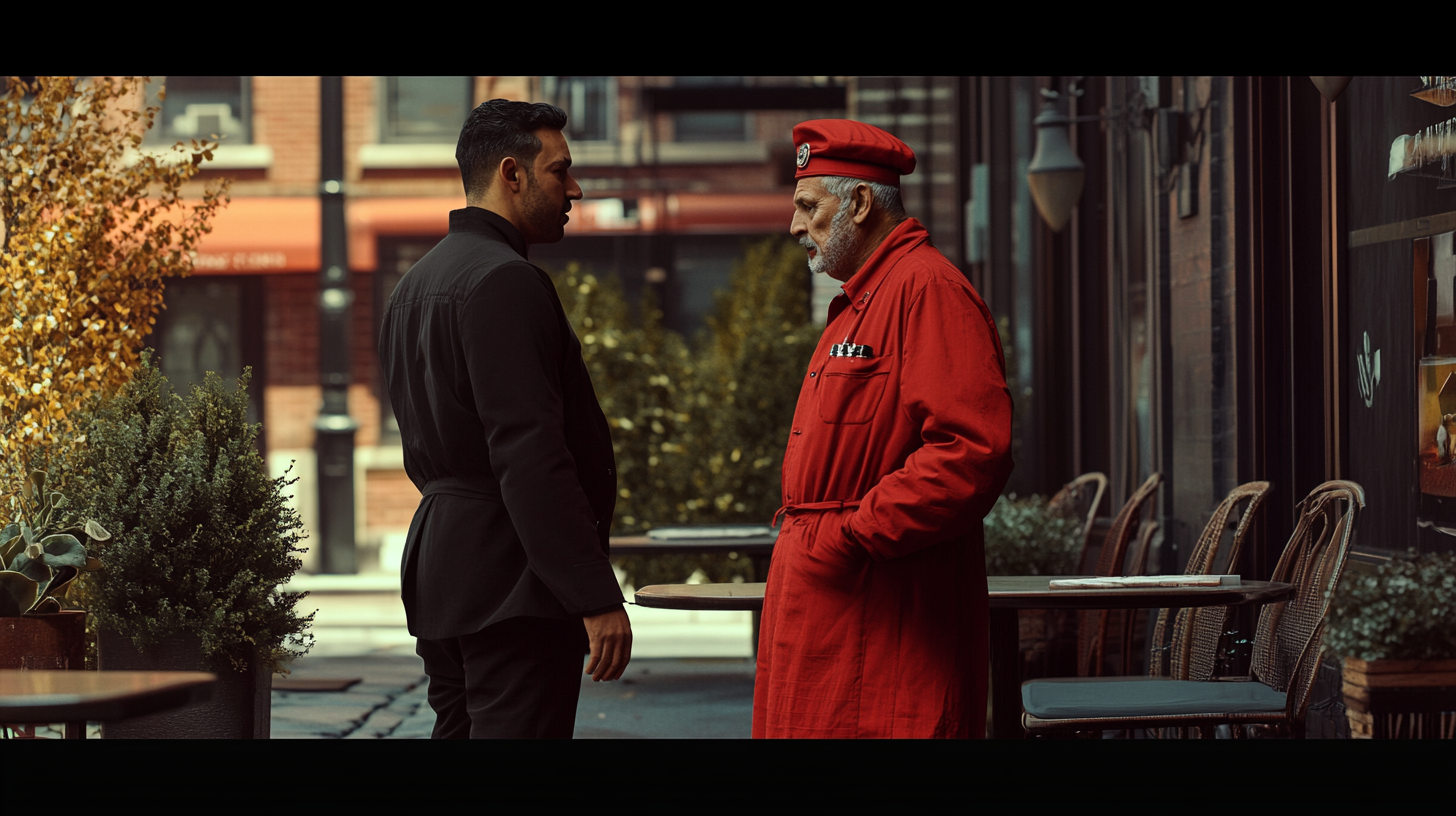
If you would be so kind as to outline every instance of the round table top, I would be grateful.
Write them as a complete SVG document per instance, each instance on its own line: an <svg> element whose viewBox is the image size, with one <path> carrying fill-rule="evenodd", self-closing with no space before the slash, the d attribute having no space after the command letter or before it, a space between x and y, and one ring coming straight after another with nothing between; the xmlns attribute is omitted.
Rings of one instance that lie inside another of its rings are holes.
<svg viewBox="0 0 1456 816"><path fill-rule="evenodd" d="M993 608L1030 609L1098 609L1213 606L1284 601L1294 593L1292 584L1244 580L1240 586L1104 588L1086 590L1050 589L1049 582L1057 578L1074 576L992 576L987 579L990 604ZM761 610L766 583L704 583L696 584L653 585L637 590L634 601L645 607L696 610Z"/></svg>
<svg viewBox="0 0 1456 816"><path fill-rule="evenodd" d="M200 672L136 671L0 670L0 722L63 722L87 720L100 721L138 716L185 705L210 698L217 679L215 674Z"/></svg>

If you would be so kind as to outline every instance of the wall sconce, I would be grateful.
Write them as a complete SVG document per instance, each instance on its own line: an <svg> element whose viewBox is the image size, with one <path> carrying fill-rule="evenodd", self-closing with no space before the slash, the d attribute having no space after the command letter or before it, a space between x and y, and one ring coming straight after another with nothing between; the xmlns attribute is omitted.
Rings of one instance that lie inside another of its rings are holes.
<svg viewBox="0 0 1456 816"><path fill-rule="evenodd" d="M1083 164L1069 143L1069 127L1074 121L1063 112L1059 93L1046 89L1042 89L1045 100L1034 122L1036 129L1036 146L1034 155L1028 167L1027 178L1033 200L1039 212L1053 231L1059 231L1065 226L1083 190L1085 170ZM1080 96L1081 91L1073 89L1072 94Z"/></svg>
<svg viewBox="0 0 1456 816"><path fill-rule="evenodd" d="M1107 109L1096 115L1070 117L1064 111L1060 92L1042 88L1045 103L1034 121L1037 140L1033 157L1028 167L1027 180L1036 207L1050 228L1058 232L1065 226L1082 193L1085 173L1084 166L1071 146L1069 126L1077 123L1103 121L1120 123L1123 127L1151 131L1158 189L1163 193L1171 192L1176 178L1179 191L1179 217L1189 217L1197 213L1196 159L1181 158L1191 150L1196 156L1198 143L1187 143L1187 115L1169 108L1157 107L1155 84L1152 94L1145 88L1133 94L1123 108ZM1084 78L1073 77L1066 95L1081 96L1083 92L1075 86ZM1195 130L1201 134L1206 103Z"/></svg>

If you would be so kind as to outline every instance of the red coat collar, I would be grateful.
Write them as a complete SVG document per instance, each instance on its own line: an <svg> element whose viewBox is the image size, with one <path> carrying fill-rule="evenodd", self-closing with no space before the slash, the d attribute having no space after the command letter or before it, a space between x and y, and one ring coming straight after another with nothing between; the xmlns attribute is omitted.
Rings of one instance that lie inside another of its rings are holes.
<svg viewBox="0 0 1456 816"><path fill-rule="evenodd" d="M917 219L908 218L893 229L866 260L862 267L842 286L845 295L858 311L864 308L875 290L898 260L916 246L930 238L928 232Z"/></svg>

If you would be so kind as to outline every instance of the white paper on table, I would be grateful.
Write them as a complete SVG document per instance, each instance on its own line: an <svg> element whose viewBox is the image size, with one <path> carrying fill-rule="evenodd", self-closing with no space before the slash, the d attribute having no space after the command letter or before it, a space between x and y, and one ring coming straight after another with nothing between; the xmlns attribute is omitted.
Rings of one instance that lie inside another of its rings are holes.
<svg viewBox="0 0 1456 816"><path fill-rule="evenodd" d="M1241 586L1240 575L1158 575L1154 576L1132 576L1062 579L1049 581L1049 589L1147 588L1151 587L1218 586Z"/></svg>
<svg viewBox="0 0 1456 816"><path fill-rule="evenodd" d="M772 527L764 526L742 525L740 526L708 527L666 527L649 530L647 534L648 538L654 540L698 540L748 538L773 535L775 531Z"/></svg>

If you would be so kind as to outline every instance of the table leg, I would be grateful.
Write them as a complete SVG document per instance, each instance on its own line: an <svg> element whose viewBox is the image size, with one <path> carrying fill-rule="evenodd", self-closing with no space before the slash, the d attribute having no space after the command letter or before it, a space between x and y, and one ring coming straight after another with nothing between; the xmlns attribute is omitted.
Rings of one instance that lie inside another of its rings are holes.
<svg viewBox="0 0 1456 816"><path fill-rule="evenodd" d="M990 688L992 720L990 737L998 739L1019 739L1025 736L1021 721L1022 709L1020 695L1021 673L1019 639L1019 613L1018 609L992 608L990 612Z"/></svg>
<svg viewBox="0 0 1456 816"><path fill-rule="evenodd" d="M753 569L753 583L766 582L769 570L771 555L756 555L750 557ZM751 612L752 630L752 639L753 655L756 661L759 640L761 619L761 611L755 610Z"/></svg>

